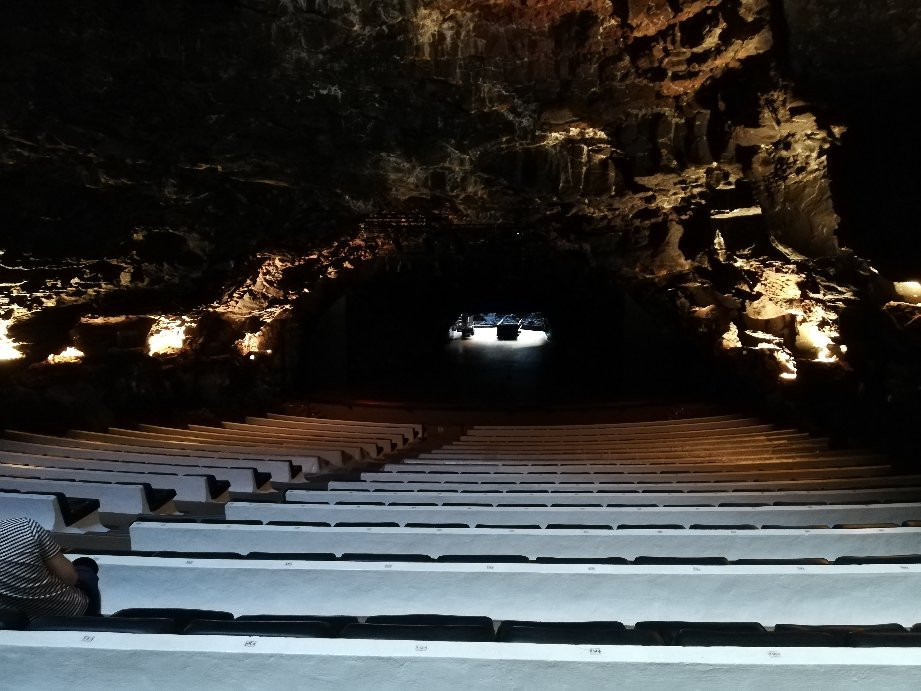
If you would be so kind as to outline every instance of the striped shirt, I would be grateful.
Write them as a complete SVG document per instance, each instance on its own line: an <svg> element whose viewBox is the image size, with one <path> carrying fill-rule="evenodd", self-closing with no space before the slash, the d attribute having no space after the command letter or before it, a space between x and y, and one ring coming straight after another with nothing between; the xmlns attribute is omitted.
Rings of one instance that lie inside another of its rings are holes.
<svg viewBox="0 0 921 691"><path fill-rule="evenodd" d="M46 567L44 562L62 551L47 531L32 519L24 518L0 519L0 608L24 610L30 617L42 615L84 615L88 601L82 591L65 583Z"/></svg>

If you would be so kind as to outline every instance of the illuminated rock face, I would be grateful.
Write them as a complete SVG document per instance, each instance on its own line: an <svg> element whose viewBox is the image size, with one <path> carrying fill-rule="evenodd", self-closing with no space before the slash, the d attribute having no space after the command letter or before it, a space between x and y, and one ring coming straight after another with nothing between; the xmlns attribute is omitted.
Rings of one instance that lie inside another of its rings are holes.
<svg viewBox="0 0 921 691"><path fill-rule="evenodd" d="M784 48L790 45L794 76L840 64L826 44L836 32L814 18L854 25L855 10L819 0L425 0L258 0L245 4L219 2L145 3L143 11L127 12L118 0L67 5L37 0L0 9L0 41L8 53L0 65L0 202L9 231L0 244L0 320L7 325L0 348L36 363L74 344L90 357L121 348L155 355L267 353L301 306L344 289L344 276L399 265L451 224L504 224L525 230L529 246L551 252L577 252L702 336L717 351L752 354L777 378L792 379L798 363L840 364L847 341L838 316L854 304L875 310L899 296L868 264L841 249L841 216L830 159L848 134L832 113L819 118L791 85ZM899 59L915 59L907 43L896 41Z"/></svg>

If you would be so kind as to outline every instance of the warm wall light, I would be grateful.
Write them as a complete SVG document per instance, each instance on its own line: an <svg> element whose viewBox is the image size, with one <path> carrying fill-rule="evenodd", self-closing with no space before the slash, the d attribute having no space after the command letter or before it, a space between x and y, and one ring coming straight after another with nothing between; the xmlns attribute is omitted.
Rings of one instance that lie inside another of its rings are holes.
<svg viewBox="0 0 921 691"><path fill-rule="evenodd" d="M770 352L780 367L779 379L789 381L795 380L797 376L797 369L795 359L784 347L770 343L758 343L757 349Z"/></svg>
<svg viewBox="0 0 921 691"><path fill-rule="evenodd" d="M261 331L254 333L245 333L240 339L235 342L235 345L241 354L245 355L262 351L262 338Z"/></svg>
<svg viewBox="0 0 921 691"><path fill-rule="evenodd" d="M59 354L55 355L53 354L48 356L47 362L54 364L69 363L80 362L84 356L83 352L74 347L71 346L66 348Z"/></svg>
<svg viewBox="0 0 921 691"><path fill-rule="evenodd" d="M18 344L8 336L9 320L0 320L0 361L5 361L18 359L24 356L18 349Z"/></svg>
<svg viewBox="0 0 921 691"><path fill-rule="evenodd" d="M903 301L915 304L921 303L921 284L917 281L906 281L904 282L895 282L894 287L895 291Z"/></svg>
<svg viewBox="0 0 921 691"><path fill-rule="evenodd" d="M180 317L160 316L151 328L148 337L148 351L150 355L169 355L179 353L183 348L186 334L186 330L190 323L190 319L186 317Z"/></svg>
<svg viewBox="0 0 921 691"><path fill-rule="evenodd" d="M739 335L739 330L735 323L730 322L728 330L722 335L721 344L722 348L726 350L731 350L741 348L742 344Z"/></svg>
<svg viewBox="0 0 921 691"><path fill-rule="evenodd" d="M840 336L833 326L828 314L822 307L816 306L807 314L797 314L796 335L796 346L800 351L811 353L814 361L821 362L838 362L838 357L832 349L835 341Z"/></svg>

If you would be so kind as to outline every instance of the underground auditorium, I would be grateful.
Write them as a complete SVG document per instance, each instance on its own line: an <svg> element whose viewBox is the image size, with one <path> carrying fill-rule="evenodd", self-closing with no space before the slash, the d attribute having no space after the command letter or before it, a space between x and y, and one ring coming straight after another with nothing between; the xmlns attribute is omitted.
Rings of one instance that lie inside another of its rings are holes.
<svg viewBox="0 0 921 691"><path fill-rule="evenodd" d="M921 689L921 465L913 439L921 426L921 236L916 89L921 82L921 2L909 0L11 0L0 5L0 686L12 689L580 689Z"/></svg>

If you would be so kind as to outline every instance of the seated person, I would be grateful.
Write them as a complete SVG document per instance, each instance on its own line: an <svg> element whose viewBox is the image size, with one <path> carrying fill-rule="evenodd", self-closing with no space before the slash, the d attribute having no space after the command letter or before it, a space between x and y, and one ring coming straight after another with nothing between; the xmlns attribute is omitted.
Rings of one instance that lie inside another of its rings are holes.
<svg viewBox="0 0 921 691"><path fill-rule="evenodd" d="M97 565L91 558L81 558L72 563L62 553L60 548L48 532L32 519L24 518L0 519L0 608L23 610L29 617L44 615L62 615L67 616L98 615L100 611L100 600L98 588Z"/></svg>

